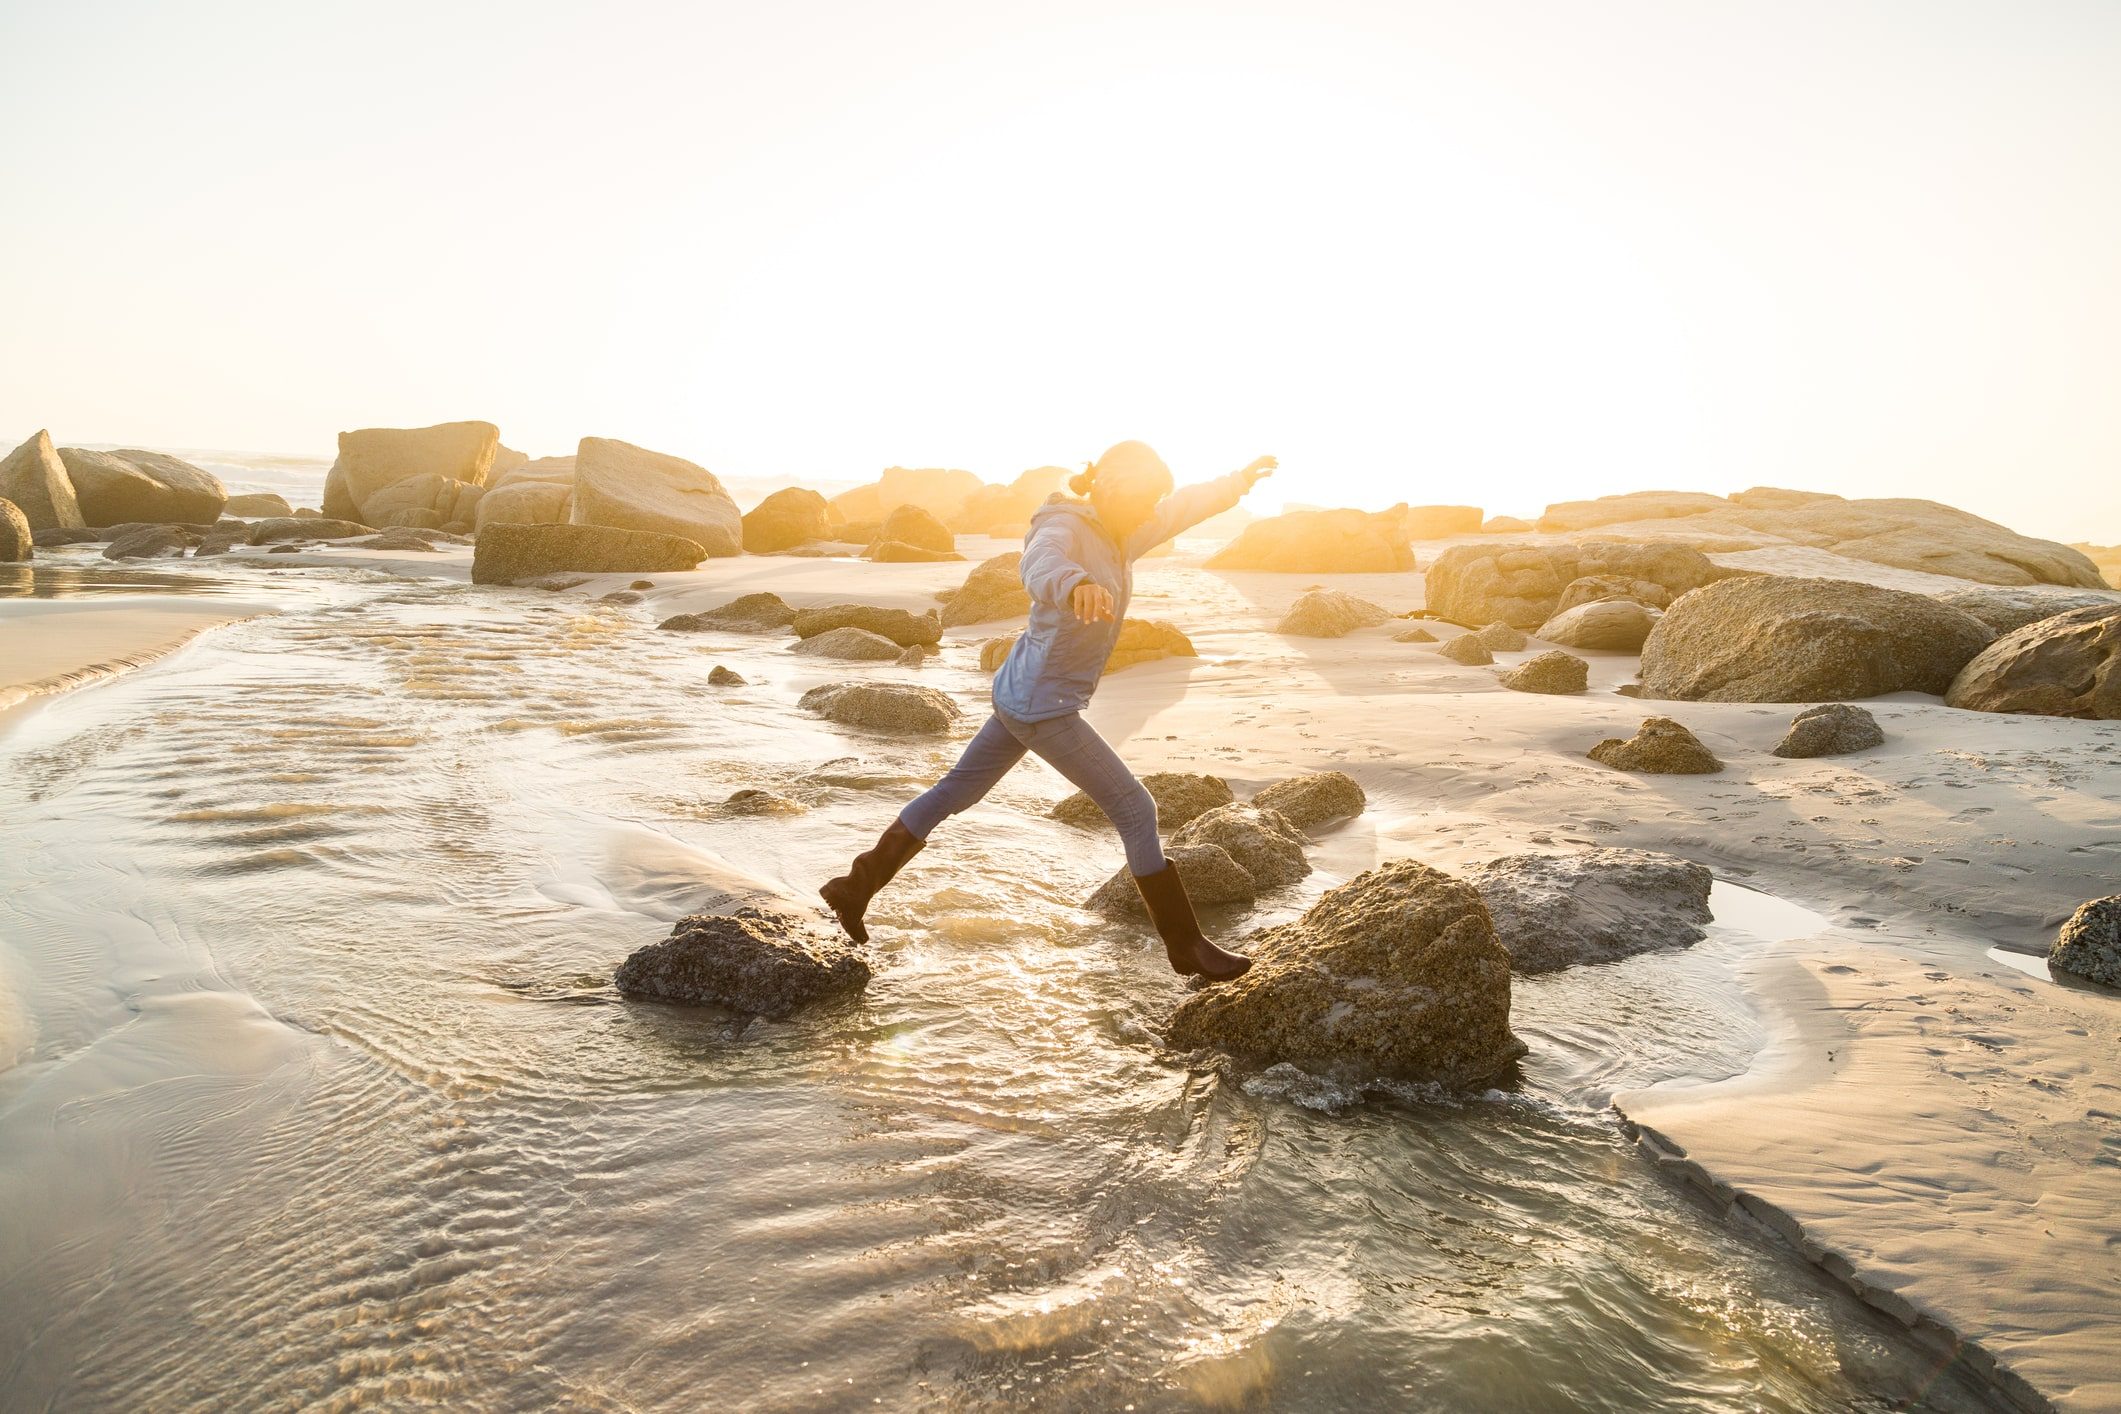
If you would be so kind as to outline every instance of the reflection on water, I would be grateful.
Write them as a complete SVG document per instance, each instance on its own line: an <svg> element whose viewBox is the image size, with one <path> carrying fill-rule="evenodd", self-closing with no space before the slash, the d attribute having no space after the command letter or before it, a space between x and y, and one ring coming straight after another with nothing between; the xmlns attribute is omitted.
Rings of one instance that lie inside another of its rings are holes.
<svg viewBox="0 0 2121 1414"><path fill-rule="evenodd" d="M362 588L340 571L310 572L338 588L308 611L248 621L0 740L1 982L36 1020L29 1055L0 1079L0 1367L23 1404L110 1407L448 1404L458 1407L1228 1409L1885 1409L1921 1390L1935 1408L1977 1405L1810 1269L1725 1229L1655 1177L1603 1108L1614 1087L1743 1065L1758 1034L1729 977L1742 937L1521 984L1516 1024L1533 1047L1521 1091L1456 1101L1389 1086L1354 1094L1293 1071L1192 1068L1156 1047L1152 1030L1180 993L1147 937L1074 910L1116 861L1115 846L1040 817L1059 783L1027 769L921 855L876 910L876 982L854 1003L784 1024L616 1000L610 968L685 909L753 887L800 893L862 843L958 743L857 738L793 711L801 690L832 675L765 638L656 634L644 610L427 581ZM767 787L808 807L794 816L732 818L705 807L742 787ZM976 698L971 649L952 647L919 678ZM752 680L735 692L704 685L716 661Z"/></svg>
<svg viewBox="0 0 2121 1414"><path fill-rule="evenodd" d="M0 598L63 598L150 593L212 596L256 592L227 579L192 569L155 569L155 561L110 561L100 558L100 547L90 546L63 550L41 550L30 563L0 564Z"/></svg>

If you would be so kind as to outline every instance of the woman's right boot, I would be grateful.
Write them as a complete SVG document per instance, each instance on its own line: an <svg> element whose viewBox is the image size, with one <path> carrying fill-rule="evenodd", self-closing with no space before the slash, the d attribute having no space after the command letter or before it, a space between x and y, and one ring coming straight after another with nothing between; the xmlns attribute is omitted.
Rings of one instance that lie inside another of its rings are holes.
<svg viewBox="0 0 2121 1414"><path fill-rule="evenodd" d="M1211 982L1230 980L1244 973L1252 965L1249 958L1225 951L1204 937L1176 865L1166 856L1164 868L1154 874L1133 876L1135 883L1153 923L1164 942L1168 960L1174 971L1185 976L1199 976Z"/></svg>
<svg viewBox="0 0 2121 1414"><path fill-rule="evenodd" d="M870 900L925 844L896 818L872 848L857 856L846 874L831 879L818 891L853 941L865 944L869 941L864 919Z"/></svg>

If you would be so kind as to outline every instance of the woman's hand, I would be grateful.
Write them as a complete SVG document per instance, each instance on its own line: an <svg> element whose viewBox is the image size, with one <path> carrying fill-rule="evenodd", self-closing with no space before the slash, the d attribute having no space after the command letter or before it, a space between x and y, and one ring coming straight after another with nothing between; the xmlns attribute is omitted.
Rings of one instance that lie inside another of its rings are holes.
<svg viewBox="0 0 2121 1414"><path fill-rule="evenodd" d="M1074 588L1071 594L1070 607L1079 620L1088 623L1109 621L1113 618L1114 600L1110 592L1096 582L1087 580Z"/></svg>
<svg viewBox="0 0 2121 1414"><path fill-rule="evenodd" d="M1271 456L1262 456L1251 463L1239 473L1246 477L1246 487L1247 493L1262 479L1272 474L1278 466L1278 460Z"/></svg>

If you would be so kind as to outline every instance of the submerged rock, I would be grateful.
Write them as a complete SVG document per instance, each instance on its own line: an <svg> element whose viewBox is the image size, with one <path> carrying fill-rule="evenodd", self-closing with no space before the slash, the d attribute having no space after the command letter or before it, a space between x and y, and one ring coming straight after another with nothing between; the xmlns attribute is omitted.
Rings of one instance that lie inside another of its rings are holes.
<svg viewBox="0 0 2121 1414"><path fill-rule="evenodd" d="M1305 838L1301 830L1278 810L1253 804L1229 803L1202 813L1170 835L1173 844L1213 844L1223 849L1254 879L1256 890L1263 892L1295 883L1312 871L1304 852Z"/></svg>
<svg viewBox="0 0 2121 1414"><path fill-rule="evenodd" d="M903 609L847 603L797 611L793 616L791 626L798 637L807 638L844 627L858 628L889 639L900 647L940 643L941 626L935 612L916 613Z"/></svg>
<svg viewBox="0 0 2121 1414"><path fill-rule="evenodd" d="M1254 878L1216 844L1180 844L1172 842L1165 855L1176 866L1189 898L1196 906L1249 904L1257 894ZM1114 917L1147 918L1146 910L1130 872L1123 867L1104 882L1083 904L1086 909Z"/></svg>
<svg viewBox="0 0 2121 1414"><path fill-rule="evenodd" d="M1220 777L1197 773L1155 772L1139 778L1157 805L1159 828L1166 833L1177 830L1208 811L1235 801L1230 785ZM1078 828L1099 828L1109 824L1103 812L1086 792L1076 791L1055 805L1050 812L1051 817Z"/></svg>
<svg viewBox="0 0 2121 1414"><path fill-rule="evenodd" d="M254 545L263 545L291 539L346 539L377 534L377 528L358 522L318 516L295 516L252 521L249 526L249 542Z"/></svg>
<svg viewBox="0 0 2121 1414"><path fill-rule="evenodd" d="M805 813L805 807L795 800L764 789L748 788L735 791L722 802L721 809L725 814L745 816L791 815Z"/></svg>
<svg viewBox="0 0 2121 1414"><path fill-rule="evenodd" d="M1342 591L1332 590L1313 590L1300 596L1276 626L1276 632L1288 635L1337 639L1356 629L1386 623L1393 617L1389 611L1372 602Z"/></svg>
<svg viewBox="0 0 2121 1414"><path fill-rule="evenodd" d="M967 576L962 586L950 596L941 611L940 626L946 628L1028 615L1031 600L1020 579L1021 551L1010 551L981 562Z"/></svg>
<svg viewBox="0 0 2121 1414"><path fill-rule="evenodd" d="M1707 936L1700 925L1713 921L1708 901L1714 876L1705 867L1673 856L1626 848L1594 848L1573 855L1516 855L1488 861L1468 871L1465 877L1482 895L1515 971L1525 974L1548 972L1583 963L1606 962L1648 951L1689 946Z"/></svg>
<svg viewBox="0 0 2121 1414"><path fill-rule="evenodd" d="M1253 796L1252 805L1277 812L1300 830L1310 830L1330 821L1360 815L1367 806L1367 797L1360 785L1343 771L1331 770L1293 777L1265 787Z"/></svg>
<svg viewBox="0 0 2121 1414"><path fill-rule="evenodd" d="M2048 957L2050 967L2112 987L2121 988L2121 893L2082 904L2062 927Z"/></svg>
<svg viewBox="0 0 2121 1414"><path fill-rule="evenodd" d="M2088 607L2031 623L1995 641L1966 664L1949 686L1945 699L1948 706L1986 712L2022 713L2105 720L2121 719L2121 603Z"/></svg>
<svg viewBox="0 0 2121 1414"><path fill-rule="evenodd" d="M0 460L0 498L13 502L33 531L82 527L86 524L72 483L47 431L41 430Z"/></svg>
<svg viewBox="0 0 2121 1414"><path fill-rule="evenodd" d="M825 631L797 641L789 650L798 654L856 661L897 661L903 651L893 640L861 628L844 626Z"/></svg>
<svg viewBox="0 0 2121 1414"><path fill-rule="evenodd" d="M1467 666L1479 666L1492 664L1494 660L1493 654L1478 633L1469 632L1453 638L1443 643L1438 650L1440 656Z"/></svg>
<svg viewBox="0 0 2121 1414"><path fill-rule="evenodd" d="M35 536L22 512L12 501L0 499L0 562L22 562L34 558Z"/></svg>
<svg viewBox="0 0 2121 1414"><path fill-rule="evenodd" d="M31 530L32 540L36 548L55 548L74 544L95 543L112 538L100 530L83 527L50 527Z"/></svg>
<svg viewBox="0 0 2121 1414"><path fill-rule="evenodd" d="M1501 676L1500 681L1505 688L1523 692L1558 695L1584 693L1588 684L1588 663L1584 660L1559 649L1538 654Z"/></svg>
<svg viewBox="0 0 2121 1414"><path fill-rule="evenodd" d="M688 916L679 920L666 940L636 950L617 969L613 981L622 994L685 1004L710 1004L769 1018L783 1018L815 1003L860 992L872 975L852 943L800 916L746 905L729 914Z"/></svg>
<svg viewBox="0 0 2121 1414"><path fill-rule="evenodd" d="M666 618L658 624L658 629L672 631L717 631L752 632L787 627L795 621L797 611L774 593L762 591L746 594L701 613L682 614Z"/></svg>
<svg viewBox="0 0 2121 1414"><path fill-rule="evenodd" d="M717 664L710 670L707 680L710 685L721 686L739 686L748 685L748 681L739 673L723 665Z"/></svg>
<svg viewBox="0 0 2121 1414"><path fill-rule="evenodd" d="M1632 599L1599 599L1561 610L1537 629L1536 638L1581 649L1629 652L1639 651L1658 620L1658 611Z"/></svg>
<svg viewBox="0 0 2121 1414"><path fill-rule="evenodd" d="M841 724L885 732L935 734L946 731L962 715L956 703L945 694L930 688L900 683L844 683L819 686L804 693L797 705Z"/></svg>
<svg viewBox="0 0 2121 1414"><path fill-rule="evenodd" d="M1797 715L1781 742L1772 751L1775 756L1786 758L1812 758L1845 754L1869 749L1883 744L1885 736L1875 717L1865 709L1848 704L1835 703L1811 708Z"/></svg>
<svg viewBox="0 0 2121 1414"><path fill-rule="evenodd" d="M1628 739L1609 738L1602 741L1588 751L1589 759L1619 770L1659 774L1704 774L1722 771L1723 765L1688 728L1668 718L1656 716L1645 719L1635 735Z"/></svg>
<svg viewBox="0 0 2121 1414"><path fill-rule="evenodd" d="M1799 702L1857 699L1906 690L1944 694L1957 674L1994 636L1983 623L1928 596L1848 581L1759 575L1720 581L1675 600L1644 644L1640 674L1646 696L1678 700Z"/></svg>
<svg viewBox="0 0 2121 1414"><path fill-rule="evenodd" d="M1482 899L1470 884L1409 860L1396 859L1328 892L1298 920L1250 935L1235 945L1254 959L1251 969L1236 979L1194 992L1179 1004L1166 1027L1167 1042L1180 1049L1215 1047L1261 1063L1289 1062L1314 1072L1357 1071L1464 1089L1486 1084L1526 1051L1509 1027L1510 961Z"/></svg>
<svg viewBox="0 0 2121 1414"><path fill-rule="evenodd" d="M539 525L506 523L490 525L477 537L472 568L473 584L508 584L520 579L558 572L597 573L634 573L690 570L707 556L700 543L679 536L589 524Z"/></svg>
<svg viewBox="0 0 2121 1414"><path fill-rule="evenodd" d="M179 558L201 543L202 535L184 526L174 525L135 526L115 538L102 552L105 559Z"/></svg>

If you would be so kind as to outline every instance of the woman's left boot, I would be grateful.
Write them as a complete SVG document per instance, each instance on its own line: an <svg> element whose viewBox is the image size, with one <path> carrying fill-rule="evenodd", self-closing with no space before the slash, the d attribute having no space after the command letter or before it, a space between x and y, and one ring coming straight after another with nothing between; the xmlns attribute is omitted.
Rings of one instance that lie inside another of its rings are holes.
<svg viewBox="0 0 2121 1414"><path fill-rule="evenodd" d="M1167 959L1175 972L1183 976L1199 976L1210 982L1227 981L1244 973L1251 966L1251 959L1219 948L1202 933L1176 864L1166 858L1164 868L1154 874L1134 876L1134 881L1152 921L1166 947Z"/></svg>
<svg viewBox="0 0 2121 1414"><path fill-rule="evenodd" d="M925 844L896 818L872 848L857 856L846 874L831 879L818 891L853 941L866 944L869 940L865 924L866 909L873 897Z"/></svg>

